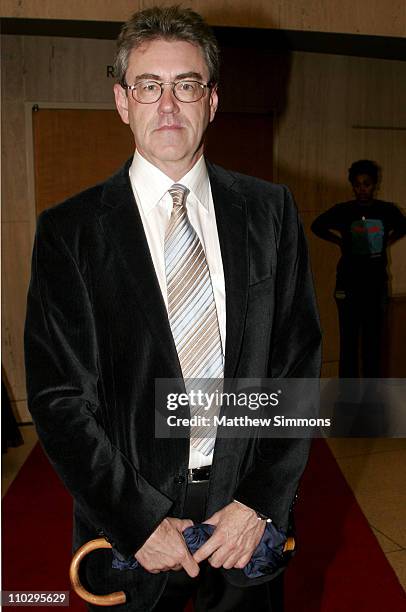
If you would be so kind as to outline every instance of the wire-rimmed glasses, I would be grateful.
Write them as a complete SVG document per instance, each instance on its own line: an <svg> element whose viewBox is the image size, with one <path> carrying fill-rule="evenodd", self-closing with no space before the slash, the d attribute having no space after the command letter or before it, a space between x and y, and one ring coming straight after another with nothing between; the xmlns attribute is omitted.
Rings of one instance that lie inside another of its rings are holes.
<svg viewBox="0 0 406 612"><path fill-rule="evenodd" d="M133 85L129 85L124 82L121 84L124 89L130 90L134 100L143 104L149 104L157 102L161 97L163 93L163 89L165 85L171 85L173 94L178 101L188 103L197 102L205 95L206 89L210 89L211 85L210 83L205 84L195 80L184 79L179 81L169 82L162 82L151 80L141 80Z"/></svg>

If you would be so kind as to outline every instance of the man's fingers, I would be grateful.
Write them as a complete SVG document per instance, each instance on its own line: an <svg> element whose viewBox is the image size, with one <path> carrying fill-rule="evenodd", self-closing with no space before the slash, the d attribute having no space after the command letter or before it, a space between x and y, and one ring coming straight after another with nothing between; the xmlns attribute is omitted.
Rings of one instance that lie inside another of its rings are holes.
<svg viewBox="0 0 406 612"><path fill-rule="evenodd" d="M199 548L193 556L194 560L198 563L211 556L221 545L221 538L217 536L215 531L213 534L207 541L204 545Z"/></svg>
<svg viewBox="0 0 406 612"><path fill-rule="evenodd" d="M194 523L192 520L188 519L182 519L181 522L182 524L181 529L182 533L186 528L191 527L195 524Z"/></svg>
<svg viewBox="0 0 406 612"><path fill-rule="evenodd" d="M182 533L184 529L188 527L193 526L194 522L190 519L181 519L170 517L171 518L167 520L169 520L171 525L180 533Z"/></svg>
<svg viewBox="0 0 406 612"><path fill-rule="evenodd" d="M215 512L211 517L207 518L204 522L204 524L208 524L217 525L219 521L221 516L221 512Z"/></svg>
<svg viewBox="0 0 406 612"><path fill-rule="evenodd" d="M157 573L170 570L175 571L180 571L183 567L190 577L196 577L201 569L191 555L184 543L184 548L175 552L175 556L171 557L167 555L160 555L156 557L146 558L142 555L138 555L138 561L145 569L151 573Z"/></svg>
<svg viewBox="0 0 406 612"><path fill-rule="evenodd" d="M232 566L238 569L243 569L249 562L251 558L251 556L249 555L244 555Z"/></svg>
<svg viewBox="0 0 406 612"><path fill-rule="evenodd" d="M183 568L189 576L193 578L197 576L199 573L200 569L198 564L186 548L186 553L183 559L182 561L181 559L181 564Z"/></svg>
<svg viewBox="0 0 406 612"><path fill-rule="evenodd" d="M163 571L173 570L177 571L183 567L188 574L192 577L198 576L199 570L199 566L190 554L183 536L183 531L185 528L193 525L193 521L189 519L180 519L172 517L166 517L144 544L136 553L135 557L144 568L152 573L156 573Z"/></svg>
<svg viewBox="0 0 406 612"><path fill-rule="evenodd" d="M220 548L217 552L212 555L208 560L210 565L215 568L223 567L225 569L229 569L233 568L242 569L247 565L250 560L252 555L248 553L234 552L228 554Z"/></svg>
<svg viewBox="0 0 406 612"><path fill-rule="evenodd" d="M237 564L239 560L239 556L234 554L235 555L231 555L223 562L222 567L225 569L230 569L237 566ZM209 562L210 564L210 559Z"/></svg>

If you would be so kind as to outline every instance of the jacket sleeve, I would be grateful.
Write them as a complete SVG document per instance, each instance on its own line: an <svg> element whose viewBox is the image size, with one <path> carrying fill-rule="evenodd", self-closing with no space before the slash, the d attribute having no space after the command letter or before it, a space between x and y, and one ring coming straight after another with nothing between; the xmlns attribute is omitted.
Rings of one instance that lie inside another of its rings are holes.
<svg viewBox="0 0 406 612"><path fill-rule="evenodd" d="M66 243L56 230L48 212L39 219L33 255L31 280L29 288L25 332L25 345L28 404L42 444L51 462L64 483L89 520L98 531L102 531L119 552L127 556L139 549L155 528L168 513L173 502L147 482L107 436L100 417L101 386L97 338L91 303L84 276Z"/></svg>
<svg viewBox="0 0 406 612"><path fill-rule="evenodd" d="M276 293L275 311L271 341L268 374L268 378L316 378L320 377L321 353L321 336L318 313L315 298L307 245L302 225L290 191L285 186L283 216L279 228L277 248ZM288 523L289 511L294 499L300 478L307 462L310 440L305 438L259 438L256 444L253 468L240 483L235 494L235 498L265 515L270 517L278 527L286 529ZM303 410L313 416L318 408L314 404L314 394Z"/></svg>

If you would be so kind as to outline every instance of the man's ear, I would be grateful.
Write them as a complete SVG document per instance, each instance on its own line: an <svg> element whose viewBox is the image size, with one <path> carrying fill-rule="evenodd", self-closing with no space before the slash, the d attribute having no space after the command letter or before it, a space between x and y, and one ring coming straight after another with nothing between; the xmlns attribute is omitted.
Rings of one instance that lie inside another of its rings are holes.
<svg viewBox="0 0 406 612"><path fill-rule="evenodd" d="M125 124L129 124L128 104L128 100L127 91L120 84L116 83L114 86L114 93L116 106L119 114L122 120Z"/></svg>
<svg viewBox="0 0 406 612"><path fill-rule="evenodd" d="M215 116L216 111L218 106L218 102L217 85L214 85L210 92L210 98L209 102L210 108L210 117L209 121L212 122Z"/></svg>

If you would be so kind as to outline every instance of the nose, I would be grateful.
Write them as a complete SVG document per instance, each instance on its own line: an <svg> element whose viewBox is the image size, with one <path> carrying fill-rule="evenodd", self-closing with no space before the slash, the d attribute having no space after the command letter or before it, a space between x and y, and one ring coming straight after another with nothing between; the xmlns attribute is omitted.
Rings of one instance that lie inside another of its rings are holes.
<svg viewBox="0 0 406 612"><path fill-rule="evenodd" d="M163 92L161 97L159 100L158 112L163 113L175 113L179 111L179 107L176 99L173 93L172 86L171 84L164 84L163 87Z"/></svg>

